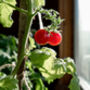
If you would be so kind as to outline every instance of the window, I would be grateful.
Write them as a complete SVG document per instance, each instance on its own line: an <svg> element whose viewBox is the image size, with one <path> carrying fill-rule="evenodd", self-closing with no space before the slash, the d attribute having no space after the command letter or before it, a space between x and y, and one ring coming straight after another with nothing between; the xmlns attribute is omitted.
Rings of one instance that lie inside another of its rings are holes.
<svg viewBox="0 0 90 90"><path fill-rule="evenodd" d="M80 77L81 82L80 83L84 89L85 90L90 90L90 0L75 0L75 50L74 48L75 53L75 57L77 68L78 73Z"/></svg>

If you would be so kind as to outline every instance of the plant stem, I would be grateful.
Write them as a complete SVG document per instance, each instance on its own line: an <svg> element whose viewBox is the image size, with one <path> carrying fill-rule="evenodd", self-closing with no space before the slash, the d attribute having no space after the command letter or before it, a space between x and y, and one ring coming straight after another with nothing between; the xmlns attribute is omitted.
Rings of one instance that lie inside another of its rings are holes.
<svg viewBox="0 0 90 90"><path fill-rule="evenodd" d="M40 12L38 12L39 21L40 29L44 29L43 22L42 21L42 17Z"/></svg>
<svg viewBox="0 0 90 90"><path fill-rule="evenodd" d="M31 26L33 18L32 9L32 4L31 0L27 0L28 4L27 6L29 14L28 12L27 21L27 23L24 35L23 34L23 38L21 44L22 45L20 55L18 57L18 61L15 69L14 70L12 74L14 78L15 75L18 71L21 64L25 56L25 52L27 41L28 35L30 31Z"/></svg>
<svg viewBox="0 0 90 90"><path fill-rule="evenodd" d="M5 64L1 66L0 67L0 71L3 69L10 67L15 67L15 64L11 63L13 64Z"/></svg>
<svg viewBox="0 0 90 90"><path fill-rule="evenodd" d="M34 13L32 11L32 0L26 0L27 6L27 7L29 14L30 14Z"/></svg>
<svg viewBox="0 0 90 90"><path fill-rule="evenodd" d="M31 88L30 88L26 79L26 73L24 71L24 78L23 79L28 90L31 90Z"/></svg>
<svg viewBox="0 0 90 90"><path fill-rule="evenodd" d="M30 30L31 25L32 21L32 15L31 15L29 16L28 16L27 20L27 24L25 32L23 37L22 44L21 52L19 56L18 57L18 61L15 69L13 73L12 73L14 77L17 72L23 60L25 55L26 43L28 37L28 33Z"/></svg>

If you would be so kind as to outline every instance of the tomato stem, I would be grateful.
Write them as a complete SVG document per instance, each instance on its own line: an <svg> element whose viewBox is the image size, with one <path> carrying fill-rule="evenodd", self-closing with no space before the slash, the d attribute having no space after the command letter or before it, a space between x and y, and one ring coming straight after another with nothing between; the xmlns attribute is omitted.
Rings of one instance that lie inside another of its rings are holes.
<svg viewBox="0 0 90 90"><path fill-rule="evenodd" d="M38 16L39 20L40 29L44 29L42 18L41 13L38 12Z"/></svg>
<svg viewBox="0 0 90 90"><path fill-rule="evenodd" d="M28 14L28 11L20 8L11 4L4 1L3 0L4 3L18 11L25 14Z"/></svg>

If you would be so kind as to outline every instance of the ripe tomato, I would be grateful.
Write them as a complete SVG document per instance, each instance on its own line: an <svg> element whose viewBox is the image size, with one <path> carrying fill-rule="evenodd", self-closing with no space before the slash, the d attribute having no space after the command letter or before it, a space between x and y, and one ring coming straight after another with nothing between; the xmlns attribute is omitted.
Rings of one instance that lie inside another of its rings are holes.
<svg viewBox="0 0 90 90"><path fill-rule="evenodd" d="M34 37L36 42L41 45L46 45L48 42L50 36L48 32L49 31L43 30L45 29L41 29L36 32Z"/></svg>
<svg viewBox="0 0 90 90"><path fill-rule="evenodd" d="M56 46L61 43L62 39L62 35L58 32L52 32L54 31L50 32L50 36L49 41L48 43L53 46Z"/></svg>

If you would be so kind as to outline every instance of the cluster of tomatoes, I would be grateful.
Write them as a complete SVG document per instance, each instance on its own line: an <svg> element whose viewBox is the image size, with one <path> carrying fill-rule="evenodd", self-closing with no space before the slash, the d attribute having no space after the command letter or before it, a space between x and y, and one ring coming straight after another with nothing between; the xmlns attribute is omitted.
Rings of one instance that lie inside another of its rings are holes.
<svg viewBox="0 0 90 90"><path fill-rule="evenodd" d="M60 44L62 40L62 36L61 33L53 31L48 32L48 31L44 29L41 29L36 32L34 37L36 42L40 45L44 45L48 44L52 46L56 46Z"/></svg>

